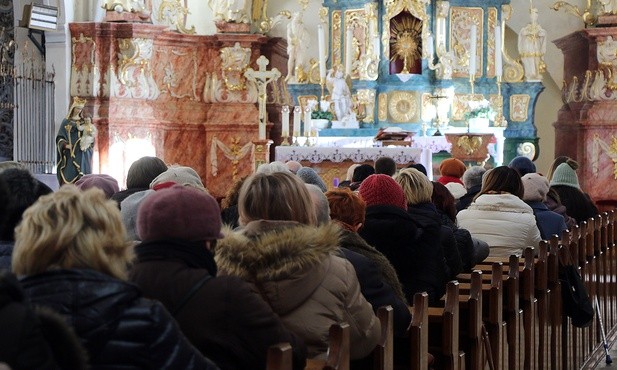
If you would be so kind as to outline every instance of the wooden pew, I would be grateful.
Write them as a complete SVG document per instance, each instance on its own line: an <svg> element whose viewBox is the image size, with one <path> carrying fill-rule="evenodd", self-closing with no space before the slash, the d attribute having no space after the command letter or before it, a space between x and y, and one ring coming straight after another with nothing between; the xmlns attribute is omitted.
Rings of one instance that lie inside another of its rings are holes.
<svg viewBox="0 0 617 370"><path fill-rule="evenodd" d="M520 285L519 271L517 267L519 264L519 257L515 255L511 255L508 262L509 266L507 279L504 283L504 303L506 323L507 344L508 342L507 350L508 370L518 370L523 363L523 358L524 350L523 341L524 335L522 321L523 323L523 311L520 305L519 295L520 293L519 289Z"/></svg>
<svg viewBox="0 0 617 370"><path fill-rule="evenodd" d="M269 347L268 351L267 358L266 370L292 370L292 346L288 343L281 343Z"/></svg>
<svg viewBox="0 0 617 370"><path fill-rule="evenodd" d="M416 293L414 296L412 314L412 321L409 331L411 347L410 349L411 361L411 369L417 369L422 370L427 368L428 362L428 329L429 325L428 320L428 294L424 292L422 293Z"/></svg>
<svg viewBox="0 0 617 370"><path fill-rule="evenodd" d="M547 262L548 256L548 242L543 240L538 244L538 254L535 263L534 275L535 283L534 291L537 302L536 311L536 325L538 332L536 344L537 348L537 365L539 369L549 369L550 350L548 338L549 338L548 319L549 312L548 309L550 292L548 288Z"/></svg>
<svg viewBox="0 0 617 370"><path fill-rule="evenodd" d="M484 361L484 353L482 339L483 326L482 303L482 272L477 270L472 273L469 294L468 296L461 296L460 302L461 310L460 332L466 334L464 346L466 362L466 368L472 370L479 369L483 369Z"/></svg>
<svg viewBox="0 0 617 370"><path fill-rule="evenodd" d="M534 292L534 248L527 248L523 251L524 267L520 275L521 279L520 284L520 294L519 298L521 307L523 311L524 347L524 356L523 369L536 369L537 364L536 357L536 333L535 335L536 326L535 322L537 301Z"/></svg>
<svg viewBox="0 0 617 370"><path fill-rule="evenodd" d="M429 321L430 325L429 336L432 337L434 333L437 340L434 341L429 338L431 347L435 349L430 351L436 356L436 361L438 368L446 370L460 370L465 368L465 356L463 351L459 351L459 327L460 323L459 316L459 283L456 281L450 281L446 286L445 304L443 308L439 307L429 307Z"/></svg>
<svg viewBox="0 0 617 370"><path fill-rule="evenodd" d="M393 309L390 305L383 307L379 307L377 311L377 317L379 318L381 325L381 337L373 353L374 365L374 370L392 370L394 366L393 348L394 344L393 333Z"/></svg>
<svg viewBox="0 0 617 370"><path fill-rule="evenodd" d="M563 368L563 347L562 314L563 316L561 285L559 281L559 253L566 251L561 244L558 236L554 235L550 241L550 247L547 259L547 280L548 288L550 293L548 306L549 314L548 319L550 356L549 361L550 369L555 370Z"/></svg>
<svg viewBox="0 0 617 370"><path fill-rule="evenodd" d="M307 360L306 370L350 370L350 326L346 323L340 323L331 325L328 338L329 341L327 354L325 360L321 359L311 359Z"/></svg>

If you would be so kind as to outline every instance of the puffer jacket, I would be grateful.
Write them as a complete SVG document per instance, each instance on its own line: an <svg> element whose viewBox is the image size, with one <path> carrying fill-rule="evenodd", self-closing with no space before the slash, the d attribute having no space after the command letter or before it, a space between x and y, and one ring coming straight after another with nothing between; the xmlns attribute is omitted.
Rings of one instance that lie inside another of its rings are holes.
<svg viewBox="0 0 617 370"><path fill-rule="evenodd" d="M218 242L215 258L220 274L237 276L254 285L288 329L303 338L307 346L309 358L320 355L327 351L329 327L334 323L347 322L350 326L350 353L352 360L367 356L374 348L380 335L380 324L370 305L362 295L355 272L350 262L336 255L340 230L335 224L316 227L305 226L295 222L258 220L249 223L235 232L226 232L226 237Z"/></svg>
<svg viewBox="0 0 617 370"><path fill-rule="evenodd" d="M480 196L465 210L460 211L457 216L458 226L468 230L473 236L486 242L490 248L490 256L506 257L512 254L520 254L525 247L530 246L537 248L541 237L532 208L517 196L506 193L501 194L484 194Z"/></svg>
<svg viewBox="0 0 617 370"><path fill-rule="evenodd" d="M182 335L173 319L160 303L142 298L139 289L134 285L93 270L84 269L52 270L51 271L26 277L21 282L26 296L33 305L47 307L61 314L74 329L88 353L91 369L219 369L213 363L202 356Z"/></svg>

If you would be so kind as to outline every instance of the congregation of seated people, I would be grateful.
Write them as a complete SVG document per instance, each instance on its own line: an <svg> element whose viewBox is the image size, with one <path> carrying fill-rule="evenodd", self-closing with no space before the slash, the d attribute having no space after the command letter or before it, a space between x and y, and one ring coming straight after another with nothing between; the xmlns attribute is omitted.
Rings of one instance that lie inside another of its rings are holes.
<svg viewBox="0 0 617 370"><path fill-rule="evenodd" d="M403 168L391 158L381 157L373 163L349 166L345 180L330 187L317 171L294 161L263 164L254 173L231 184L225 199L214 199L194 168L166 164L157 157L143 157L130 165L123 190L112 176L91 173L54 191L17 162L0 162L0 328L0 363L14 369L266 369L268 348L279 343L290 343L293 369L305 369L309 359L326 358L331 324L348 323L352 369L371 368L371 357L383 330L376 311L382 306L392 306L395 361L400 368L408 367L409 329L412 319L409 307L416 293L427 292L430 304L438 304L444 295L447 283L489 257L506 257L550 238L599 213L592 200L579 186L576 161L559 156L546 176L538 173L532 160L518 156L507 165L487 169L452 158L442 161L438 181L431 181L423 165L412 163Z"/></svg>

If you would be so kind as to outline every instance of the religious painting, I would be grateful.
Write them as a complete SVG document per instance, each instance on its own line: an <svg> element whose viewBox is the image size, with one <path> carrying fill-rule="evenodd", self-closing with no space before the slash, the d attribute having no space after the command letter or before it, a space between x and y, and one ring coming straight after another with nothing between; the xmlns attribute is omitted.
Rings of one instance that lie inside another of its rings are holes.
<svg viewBox="0 0 617 370"><path fill-rule="evenodd" d="M530 96L526 94L514 94L510 96L510 120L514 122L525 122L528 117L528 109L530 100Z"/></svg>
<svg viewBox="0 0 617 370"><path fill-rule="evenodd" d="M360 76L361 61L367 52L367 35L368 31L367 26L365 10L363 9L354 9L345 11L345 35L350 29L351 33L351 46L346 45L347 41L345 37L345 50L351 50L351 75L352 79L358 79ZM344 55L346 64L348 56Z"/></svg>
<svg viewBox="0 0 617 370"><path fill-rule="evenodd" d="M452 7L450 11L450 28L449 43L454 52L453 77L464 78L469 77L470 54L472 25L475 25L476 35L476 46L475 55L476 65L475 76L479 77L483 75L483 47L484 43L483 34L483 28L484 10L481 8L465 7Z"/></svg>

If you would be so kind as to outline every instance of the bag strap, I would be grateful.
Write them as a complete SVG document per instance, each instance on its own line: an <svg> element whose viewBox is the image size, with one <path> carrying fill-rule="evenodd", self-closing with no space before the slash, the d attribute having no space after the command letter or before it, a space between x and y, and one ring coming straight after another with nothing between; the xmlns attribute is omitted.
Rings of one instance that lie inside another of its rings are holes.
<svg viewBox="0 0 617 370"><path fill-rule="evenodd" d="M178 313L193 297L197 292L206 282L213 277L209 274L208 274L197 282L186 294L174 308L171 313L174 318Z"/></svg>

